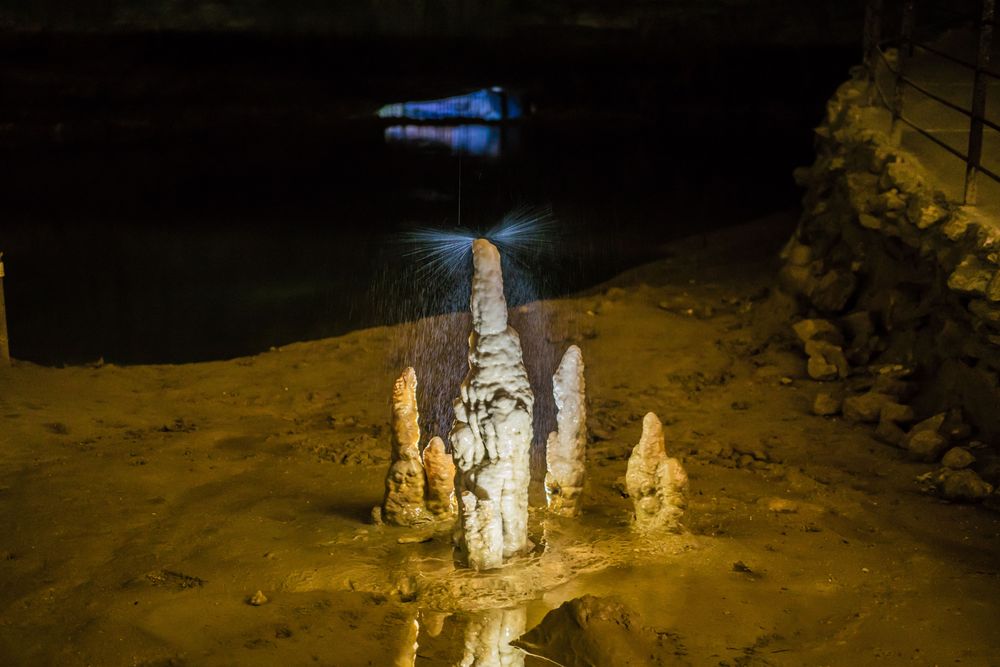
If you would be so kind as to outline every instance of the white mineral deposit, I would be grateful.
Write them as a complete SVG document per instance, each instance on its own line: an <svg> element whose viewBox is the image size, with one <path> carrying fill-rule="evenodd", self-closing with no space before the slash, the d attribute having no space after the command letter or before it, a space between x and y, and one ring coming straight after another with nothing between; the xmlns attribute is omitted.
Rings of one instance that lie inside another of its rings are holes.
<svg viewBox="0 0 1000 667"><path fill-rule="evenodd" d="M459 558L472 568L482 570L500 567L505 559L528 549L527 525L533 395L523 362L520 341L516 331L508 325L499 252L496 247L484 239L473 241L473 276L471 302L473 330L469 338L468 371L455 404L455 421L450 434L453 454L457 468L456 487L460 505L460 519L456 537Z"/></svg>
<svg viewBox="0 0 1000 667"><path fill-rule="evenodd" d="M634 526L642 532L661 530L674 531L680 529L680 520L687 503L688 477L678 460L667 456L662 425L656 414L649 412L644 416L642 434L639 442L634 448L628 462L626 476L626 487L634 505Z"/></svg>
<svg viewBox="0 0 1000 667"><path fill-rule="evenodd" d="M584 365L580 348L572 344L564 355L553 378L553 395L557 412L557 430L549 434L546 449L546 468L545 487L548 506L552 512L565 516L577 516L580 511L585 474L585 451L587 439Z"/></svg>

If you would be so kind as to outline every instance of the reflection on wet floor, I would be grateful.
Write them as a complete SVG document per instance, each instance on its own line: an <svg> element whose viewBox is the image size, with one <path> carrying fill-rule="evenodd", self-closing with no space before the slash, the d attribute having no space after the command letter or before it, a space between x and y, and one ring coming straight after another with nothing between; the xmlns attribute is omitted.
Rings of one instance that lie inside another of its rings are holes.
<svg viewBox="0 0 1000 667"><path fill-rule="evenodd" d="M446 149L453 155L465 155L488 158L499 158L509 144L508 134L510 129L497 125L471 124L442 126L428 125L395 125L386 128L384 133L386 144L402 144L419 148Z"/></svg>
<svg viewBox="0 0 1000 667"><path fill-rule="evenodd" d="M526 667L526 653L510 644L526 631L527 606L505 609L496 609L450 614L425 610L412 618L400 643L400 649L393 667L411 667L415 665L459 667Z"/></svg>

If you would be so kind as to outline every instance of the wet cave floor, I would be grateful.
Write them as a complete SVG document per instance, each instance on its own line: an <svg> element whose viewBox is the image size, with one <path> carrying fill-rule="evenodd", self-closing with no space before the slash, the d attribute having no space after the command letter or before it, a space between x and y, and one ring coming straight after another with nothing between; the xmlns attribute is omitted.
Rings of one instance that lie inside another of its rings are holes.
<svg viewBox="0 0 1000 667"><path fill-rule="evenodd" d="M1000 515L980 506L949 504L922 492L914 478L931 469L872 439L870 428L812 414L811 405L822 384L809 380L786 318L769 299L778 249L792 228L786 215L663 246L660 258L579 297L529 304L514 315L544 323L544 343L560 353L571 341L581 345L586 362L591 437L585 514L577 520L547 518L536 487L530 527L537 550L497 572L477 575L454 569L447 525L408 529L373 526L369 510L381 501L388 454L388 402L399 349L422 327L464 326L461 316L356 332L229 361L180 365L47 368L20 362L0 378L0 663L31 665L467 665L492 618L510 611L515 625L494 627L499 638L532 627L561 602L586 594L619 596L658 637L646 665L989 665L1000 655ZM630 501L619 491L627 457L649 410L664 420L668 452L682 459L692 482L685 534L638 540L629 530ZM553 664L506 648L527 665Z"/></svg>

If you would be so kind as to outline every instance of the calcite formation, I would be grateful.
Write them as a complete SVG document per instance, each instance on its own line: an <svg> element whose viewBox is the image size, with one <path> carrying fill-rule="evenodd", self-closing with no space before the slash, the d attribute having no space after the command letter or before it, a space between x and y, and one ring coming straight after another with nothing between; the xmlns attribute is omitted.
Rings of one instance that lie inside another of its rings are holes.
<svg viewBox="0 0 1000 667"><path fill-rule="evenodd" d="M633 501L635 511L634 524L637 529L643 532L660 530L675 531L680 528L680 520L685 509L688 483L687 474L678 460L667 456L662 425L657 415L651 412L644 416L642 434L639 442L634 448L627 465L626 488Z"/></svg>
<svg viewBox="0 0 1000 667"><path fill-rule="evenodd" d="M469 338L468 371L455 404L455 421L450 434L454 460L457 466L456 489L460 507L456 542L459 558L476 570L498 568L505 559L528 548L527 523L533 395L522 359L519 335L508 325L499 252L490 242L479 239L473 242L473 276L471 302L473 330Z"/></svg>
<svg viewBox="0 0 1000 667"><path fill-rule="evenodd" d="M408 366L394 383L392 400L391 431L391 460L385 483L385 495L382 507L382 516L386 522L398 525L411 525L427 518L425 507L425 473L419 450L420 431L418 421L419 417L416 399L417 378L413 368Z"/></svg>
<svg viewBox="0 0 1000 667"><path fill-rule="evenodd" d="M557 430L549 434L547 441L546 457L547 471L545 479L546 498L549 510L564 516L577 516L580 511L585 474L585 449L587 440L584 366L581 350L575 345L571 345L564 355L553 378L553 394L557 411Z"/></svg>
<svg viewBox="0 0 1000 667"><path fill-rule="evenodd" d="M446 452L444 443L440 437L434 436L423 450L423 463L426 474L427 485L426 494L426 508L436 518L445 518L454 514L456 507L454 480L456 468L451 455Z"/></svg>

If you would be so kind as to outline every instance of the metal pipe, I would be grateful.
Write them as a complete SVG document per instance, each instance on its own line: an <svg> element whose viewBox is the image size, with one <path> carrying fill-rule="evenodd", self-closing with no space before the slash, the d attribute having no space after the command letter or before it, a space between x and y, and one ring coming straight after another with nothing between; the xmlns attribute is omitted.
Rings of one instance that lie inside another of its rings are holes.
<svg viewBox="0 0 1000 667"><path fill-rule="evenodd" d="M981 0L981 14L978 30L978 46L976 68L974 76L972 102L972 119L970 123L968 153L963 201L967 206L976 204L977 191L976 183L982 157L984 122L986 107L987 81L984 71L989 68L995 13L995 0Z"/></svg>

